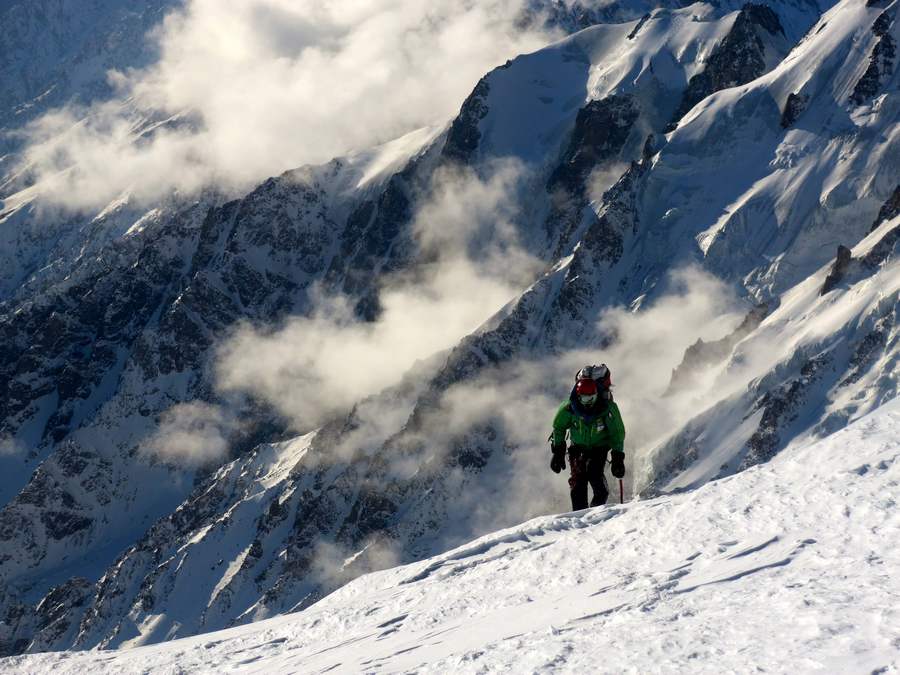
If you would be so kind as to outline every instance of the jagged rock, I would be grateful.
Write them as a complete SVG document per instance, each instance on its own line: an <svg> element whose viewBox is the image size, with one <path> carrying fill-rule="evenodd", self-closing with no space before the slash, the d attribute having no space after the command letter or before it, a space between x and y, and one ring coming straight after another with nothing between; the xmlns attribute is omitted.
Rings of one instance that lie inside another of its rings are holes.
<svg viewBox="0 0 900 675"><path fill-rule="evenodd" d="M869 231L872 232L880 226L884 222L894 218L900 214L900 185L898 185L890 196L882 206Z"/></svg>
<svg viewBox="0 0 900 675"><path fill-rule="evenodd" d="M356 314L365 321L373 321L380 312L377 278L381 275L397 271L411 264L417 252L415 243L408 227L412 218L415 195L422 190L430 174L427 169L422 171L422 162L415 158L401 171L390 178L378 196L361 204L351 213L340 236L340 255L335 257L325 275L325 284L357 300ZM463 162L462 155L453 155L451 160ZM443 158L447 161L448 148L445 144ZM474 129L477 134L477 122Z"/></svg>
<svg viewBox="0 0 900 675"><path fill-rule="evenodd" d="M627 37L627 39L632 40L636 37L640 30L644 25L651 17L651 14L645 13L638 22L635 27L632 31Z"/></svg>
<svg viewBox="0 0 900 675"><path fill-rule="evenodd" d="M834 289L843 279L850 265L852 258L852 253L850 249L840 244L838 247L835 261L830 271L823 284L820 295L824 295Z"/></svg>
<svg viewBox="0 0 900 675"><path fill-rule="evenodd" d="M784 31L776 13L766 5L747 3L743 7L737 17L731 30L713 51L704 70L691 78L666 132L674 130L684 115L703 99L718 91L750 82L766 72L766 43L772 41L764 36L784 36Z"/></svg>
<svg viewBox="0 0 900 675"><path fill-rule="evenodd" d="M568 146L559 165L550 176L547 186L548 192L563 188L572 196L583 198L585 194L585 182L593 170L603 161L616 156L622 149L639 114L639 108L631 95L614 95L601 100L591 101L578 112Z"/></svg>
<svg viewBox="0 0 900 675"><path fill-rule="evenodd" d="M487 114L489 110L487 103L490 87L487 81L489 76L485 76L479 82L463 104L459 114L452 123L442 153L444 158L464 165L469 163L480 142L481 134L478 127L479 123Z"/></svg>
<svg viewBox="0 0 900 675"><path fill-rule="evenodd" d="M54 587L33 607L29 607L10 594L0 582L0 606L6 611L0 618L0 657L23 653L27 651L35 652L53 648L56 644L73 640L78 624L78 619L91 595L93 584L85 578L73 577L63 583Z"/></svg>
<svg viewBox="0 0 900 675"><path fill-rule="evenodd" d="M769 305L763 304L752 309L734 331L719 340L708 342L699 339L687 349L681 363L672 371L672 375L664 396L670 396L680 389L691 387L700 371L725 360L731 353L735 345L757 328L769 312Z"/></svg>
<svg viewBox="0 0 900 675"><path fill-rule="evenodd" d="M900 241L900 223L885 233L879 241L863 256L862 261L863 265L870 270L875 270L890 257L897 253L897 246Z"/></svg>
<svg viewBox="0 0 900 675"><path fill-rule="evenodd" d="M593 171L606 162L618 160L640 114L639 108L631 95L615 95L602 100L592 101L579 111L570 140L559 165L555 168L547 182L547 190L551 197L551 209L546 221L545 230L558 234L557 256L567 249L573 236L585 222L594 224L596 232L597 215L588 208L590 197L587 183Z"/></svg>
<svg viewBox="0 0 900 675"><path fill-rule="evenodd" d="M893 72L894 61L896 53L896 44L889 31L894 19L885 11L877 18L872 27L872 33L879 38L874 47L870 57L870 64L855 86L850 98L857 105L861 105L873 99L881 89L883 81L887 80Z"/></svg>
<svg viewBox="0 0 900 675"><path fill-rule="evenodd" d="M23 603L16 593L14 593L0 580L0 658L23 653L31 640L30 629L33 620L34 610Z"/></svg>
<svg viewBox="0 0 900 675"><path fill-rule="evenodd" d="M0 355L0 416L6 433L16 433L20 425L33 417L37 402L44 396L56 392L56 409L39 432L39 437L51 434L59 442L69 430L69 420L87 405L86 401L106 377L119 366L119 347L134 340L168 295L173 272L194 248L188 241L197 210L189 209L182 214L174 216L171 225L146 241L129 240L114 244L102 257L83 261L81 268L49 292L0 316L0 334L4 347ZM114 269L140 268L140 274L116 275Z"/></svg>
<svg viewBox="0 0 900 675"><path fill-rule="evenodd" d="M88 580L80 577L74 577L54 588L36 605L34 635L28 647L28 651L35 652L42 651L62 642L73 639L82 612L92 595L94 584Z"/></svg>
<svg viewBox="0 0 900 675"><path fill-rule="evenodd" d="M806 398L809 391L823 374L823 370L830 364L831 357L826 354L809 359L801 368L799 376L765 393L756 404L755 409L763 411L758 427L747 442L745 454L738 468L740 470L771 460L791 436L788 428L791 423L798 419L800 410L807 402Z"/></svg>
<svg viewBox="0 0 900 675"><path fill-rule="evenodd" d="M876 322L874 327L856 344L849 363L849 371L841 382L839 386L846 387L855 383L872 367L888 342L891 331L896 326L896 308Z"/></svg>
<svg viewBox="0 0 900 675"><path fill-rule="evenodd" d="M802 94L790 93L785 104L781 119L781 126L786 129L792 126L803 112L808 102L808 96Z"/></svg>

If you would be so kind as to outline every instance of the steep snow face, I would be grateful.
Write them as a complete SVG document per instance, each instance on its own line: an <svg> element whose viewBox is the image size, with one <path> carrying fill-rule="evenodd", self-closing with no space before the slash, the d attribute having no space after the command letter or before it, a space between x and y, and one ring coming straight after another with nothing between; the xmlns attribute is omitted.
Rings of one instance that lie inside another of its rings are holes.
<svg viewBox="0 0 900 675"><path fill-rule="evenodd" d="M1 660L0 671L14 673L137 673L149 670L267 672L378 671L457 672L565 670L655 672L661 670L789 670L799 665L808 670L889 672L900 667L900 583L891 571L900 565L900 524L894 499L900 479L900 402L896 401L816 443L800 443L769 463L681 495L542 518L485 537L428 560L361 577L307 610L252 625L131 651L30 655Z"/></svg>
<svg viewBox="0 0 900 675"><path fill-rule="evenodd" d="M671 232L693 231L705 264L721 276L742 282L759 302L795 284L826 262L839 243L856 243L867 233L878 211L900 180L897 75L885 80L875 97L858 105L852 95L869 55L880 39L876 27L884 10L859 3L842 3L823 15L818 24L777 68L746 86L729 89L707 99L688 114L654 163L643 208L645 221L662 221ZM804 113L794 110L787 125L782 114L790 96L803 103Z"/></svg>
<svg viewBox="0 0 900 675"><path fill-rule="evenodd" d="M827 435L899 395L900 355L898 351L898 300L900 296L900 268L896 257L900 218L882 224L854 248L846 269L832 289L825 291L826 269L821 270L781 297L781 304L750 336L739 342L728 360L723 358L713 385L723 399L647 456L644 478L651 490L669 491L695 487L707 481L771 459L786 444Z"/></svg>

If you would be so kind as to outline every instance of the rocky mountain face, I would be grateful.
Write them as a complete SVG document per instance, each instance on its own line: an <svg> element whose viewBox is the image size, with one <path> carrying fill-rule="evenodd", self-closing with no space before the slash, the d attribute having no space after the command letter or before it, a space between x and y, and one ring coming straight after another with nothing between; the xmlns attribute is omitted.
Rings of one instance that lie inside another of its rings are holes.
<svg viewBox="0 0 900 675"><path fill-rule="evenodd" d="M420 134L373 176L373 157L365 153L274 177L235 201L213 194L137 214L125 204L73 229L90 239L95 228L119 234L100 238L59 269L17 274L0 304L0 426L3 508L0 512L0 653L135 645L211 630L303 608L360 573L420 557L519 519L565 507L544 465L544 418L571 383L559 378L620 339L600 318L612 307L648 308L666 295L671 270L693 264L729 285L754 310L737 330L687 349L678 382L693 369L697 398L672 433L654 441L630 467L629 480L646 493L684 489L768 459L800 437L831 432L897 394L897 165L898 80L879 51L876 83L861 103L855 95L875 58L852 47L860 40L896 40L895 9L846 0L828 8L796 3L645 9L626 17L582 14L578 5L554 5L579 32L534 54L521 56L484 76L443 132ZM437 172L452 168L483 177L512 157L520 168L516 237L546 268L517 298L451 350L415 367L398 385L362 401L317 430L294 430L263 401L243 401L247 424L233 437L225 464L192 469L147 458L139 448L168 409L183 402L219 400L212 371L217 344L242 320L269 325L313 310L319 287L349 296L359 320L377 321L381 280L431 262L418 244L412 222ZM651 395L625 373L620 402L634 417ZM850 250L850 260L822 294L837 242ZM509 387L502 406L487 394L500 382Z"/></svg>
<svg viewBox="0 0 900 675"><path fill-rule="evenodd" d="M729 34L716 46L702 71L691 78L667 131L674 129L680 119L698 103L716 91L745 84L759 77L772 67L772 59L779 61L786 55L786 41L779 44L781 48L773 54L766 49L767 44L784 37L784 30L776 13L767 6L748 3L740 11Z"/></svg>
<svg viewBox="0 0 900 675"><path fill-rule="evenodd" d="M884 82L888 80L893 73L896 55L897 43L890 33L890 29L894 19L890 12L886 11L881 13L872 25L872 33L877 39L869 58L869 66L855 85L851 100L860 105L878 94Z"/></svg>
<svg viewBox="0 0 900 675"><path fill-rule="evenodd" d="M769 310L768 306L764 304L752 309L744 318L739 326L733 331L720 339L706 342L700 338L685 351L683 360L672 372L671 380L666 391L666 395L673 395L677 392L698 386L697 379L698 375L727 359L731 354L738 343L753 332L765 318Z"/></svg>

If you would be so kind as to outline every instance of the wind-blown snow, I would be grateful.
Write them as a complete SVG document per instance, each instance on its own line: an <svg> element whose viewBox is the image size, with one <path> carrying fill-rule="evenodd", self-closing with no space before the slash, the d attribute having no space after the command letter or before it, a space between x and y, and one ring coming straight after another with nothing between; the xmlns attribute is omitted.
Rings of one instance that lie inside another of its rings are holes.
<svg viewBox="0 0 900 675"><path fill-rule="evenodd" d="M530 672L534 671L631 672L825 671L830 672L896 672L900 664L900 583L898 579L900 523L896 500L900 478L900 398L824 440L787 450L770 463L676 496L540 518L480 539L435 558L359 578L306 611L231 630L123 652L54 653L0 660L0 672L30 673L247 672Z"/></svg>

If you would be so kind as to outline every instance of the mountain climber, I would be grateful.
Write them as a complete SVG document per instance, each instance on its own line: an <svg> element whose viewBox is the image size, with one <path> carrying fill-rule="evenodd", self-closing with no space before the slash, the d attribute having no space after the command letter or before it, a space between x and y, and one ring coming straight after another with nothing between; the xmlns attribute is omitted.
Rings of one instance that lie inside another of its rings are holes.
<svg viewBox="0 0 900 675"><path fill-rule="evenodd" d="M614 477L621 478L625 475L624 456L624 444L625 430L618 407L612 399L609 369L605 365L597 366L587 366L579 371L576 382L569 399L561 404L554 419L551 437L551 470L558 474L566 467L565 456L568 449L571 473L569 480L570 492L573 511L588 508L587 491L588 482L592 486L593 496L589 506L598 506L606 503L608 492L604 472L607 456L611 455L611 470ZM567 432L572 444L567 448L566 443Z"/></svg>

